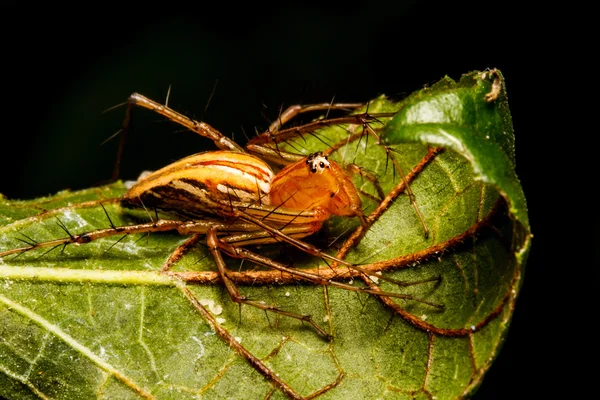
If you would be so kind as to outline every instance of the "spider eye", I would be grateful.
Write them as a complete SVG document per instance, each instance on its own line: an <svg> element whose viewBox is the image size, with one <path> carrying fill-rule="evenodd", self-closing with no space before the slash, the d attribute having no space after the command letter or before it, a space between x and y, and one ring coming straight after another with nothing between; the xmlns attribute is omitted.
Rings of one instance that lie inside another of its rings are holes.
<svg viewBox="0 0 600 400"><path fill-rule="evenodd" d="M314 173L318 172L317 171L317 169L315 168L311 168L311 172Z"/></svg>
<svg viewBox="0 0 600 400"><path fill-rule="evenodd" d="M320 168L324 168L325 165L324 162L320 162L319 164Z"/></svg>

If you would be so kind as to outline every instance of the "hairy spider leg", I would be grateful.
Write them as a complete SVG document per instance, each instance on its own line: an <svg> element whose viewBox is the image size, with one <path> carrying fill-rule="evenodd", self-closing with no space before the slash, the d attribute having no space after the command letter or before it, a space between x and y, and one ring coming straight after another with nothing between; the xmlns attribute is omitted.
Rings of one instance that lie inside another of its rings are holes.
<svg viewBox="0 0 600 400"><path fill-rule="evenodd" d="M270 305L260 301L251 300L242 295L230 276L229 272L221 255L221 250L232 257L249 260L255 263L293 275L316 284L335 287L358 292L398 298L420 302L439 309L443 308L443 306L413 296L357 287L328 279L324 279L317 275L293 268L289 268L266 257L261 256L241 247L234 246L218 238L216 228L212 225L206 233L208 248L214 259L224 284L232 300L236 303L249 305L257 308L300 320L309 323L327 340L333 337L317 324L310 315L302 315L286 311L275 305ZM437 277L416 282L410 284L420 284L428 282L438 282Z"/></svg>

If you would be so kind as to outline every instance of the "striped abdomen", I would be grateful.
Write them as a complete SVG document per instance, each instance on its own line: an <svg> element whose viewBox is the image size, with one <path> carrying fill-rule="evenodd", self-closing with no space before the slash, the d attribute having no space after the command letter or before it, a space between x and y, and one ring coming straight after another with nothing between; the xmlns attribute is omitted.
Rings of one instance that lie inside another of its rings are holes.
<svg viewBox="0 0 600 400"><path fill-rule="evenodd" d="M212 151L193 155L175 162L149 175L135 184L123 197L123 203L150 208L154 208L187 216L200 216L208 214L227 215L228 202L242 202L252 204L269 204L270 185L274 175L271 169L266 163L254 156L244 153L229 151Z"/></svg>

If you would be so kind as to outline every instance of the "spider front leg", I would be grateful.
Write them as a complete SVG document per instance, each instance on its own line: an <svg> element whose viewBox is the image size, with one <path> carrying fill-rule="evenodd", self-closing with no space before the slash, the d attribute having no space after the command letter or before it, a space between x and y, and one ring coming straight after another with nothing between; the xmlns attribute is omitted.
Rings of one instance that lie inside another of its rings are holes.
<svg viewBox="0 0 600 400"><path fill-rule="evenodd" d="M327 110L327 114L324 118L326 119L331 110L341 110L350 111L365 106L361 103L325 103L306 105L294 105L289 107L279 115L279 116L269 127L268 132L273 133L279 131L282 126L286 124L294 118L303 113L317 111Z"/></svg>
<svg viewBox="0 0 600 400"><path fill-rule="evenodd" d="M306 156L300 148L296 148L291 141L297 138L304 139L304 135L316 137L326 146L330 145L318 137L315 131L332 125L349 124L361 124L365 122L377 121L377 118L390 117L395 113L362 114L350 115L328 119L328 115L331 110L338 110L351 111L365 106L365 104L357 103L321 103L309 105L295 105L288 108L270 125L268 130L253 138L246 147L246 151L260 156L280 166L284 166L297 161ZM284 125L297 116L303 113L324 110L328 111L325 117L304 125L285 129L281 129ZM297 154L278 148L281 142L296 150Z"/></svg>
<svg viewBox="0 0 600 400"><path fill-rule="evenodd" d="M336 125L356 125L360 126L373 123L382 123L379 119L393 117L396 112L370 113L353 114L329 119L319 119L303 125L288 128L275 131L269 131L261 133L250 141L250 145L269 145L276 146L281 143L287 143L291 140L299 138L303 139L305 134L311 136L315 137L314 131ZM342 109L347 104L342 104L338 109ZM330 145L322 141L326 146ZM314 106L306 106L309 108Z"/></svg>

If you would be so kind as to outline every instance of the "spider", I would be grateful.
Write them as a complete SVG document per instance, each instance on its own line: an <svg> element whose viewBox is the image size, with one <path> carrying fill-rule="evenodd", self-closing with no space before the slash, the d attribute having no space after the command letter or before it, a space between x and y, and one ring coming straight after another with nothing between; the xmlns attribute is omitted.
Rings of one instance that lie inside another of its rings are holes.
<svg viewBox="0 0 600 400"><path fill-rule="evenodd" d="M287 266L249 250L246 246L285 242L311 255L340 264L370 276L360 266L331 255L300 239L319 231L326 220L332 215L358 218L365 233L371 223L363 213L361 199L349 172L362 174L373 183L381 199L385 196L374 176L353 165L346 169L328 157L335 148L303 156L282 151L278 145L292 138L312 133L315 129L332 124L353 124L363 129L357 135L372 135L379 141L377 133L369 124L378 122L377 118L391 117L395 113L357 114L317 121L294 128L280 129L291 119L304 112L324 110L356 110L364 104L320 104L290 107L269 127L268 131L257 136L244 148L205 123L196 121L136 92L129 97L124 126L128 125L133 107L140 106L158 113L200 135L211 139L220 150L199 153L181 159L138 180L122 197L121 204L127 208L154 209L178 217L174 219L151 218L150 222L117 227L111 222L110 228L100 229L49 241L31 243L27 246L0 252L0 257L46 247L56 247L71 244L84 244L103 237L141 233L176 231L183 235L205 235L208 248L215 262L225 287L233 301L297 319L309 323L325 338L331 336L309 316L292 313L273 305L247 298L239 292L223 259L222 253L291 274L306 281L364 293L393 297L420 302L439 309L443 306L409 295L357 287ZM439 281L440 277L411 282L403 282L377 275L377 279L385 280L400 286L406 286ZM411 202L422 220L410 188L406 185ZM284 167L275 175L268 161Z"/></svg>

